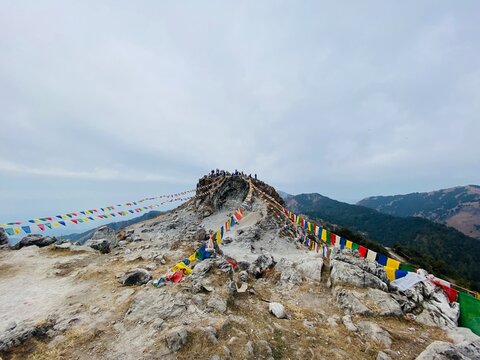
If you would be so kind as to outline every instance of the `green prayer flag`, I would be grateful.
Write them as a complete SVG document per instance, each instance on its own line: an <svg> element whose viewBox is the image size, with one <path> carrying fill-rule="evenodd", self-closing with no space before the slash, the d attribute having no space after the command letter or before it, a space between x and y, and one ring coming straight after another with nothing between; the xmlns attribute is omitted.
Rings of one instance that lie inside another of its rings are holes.
<svg viewBox="0 0 480 360"><path fill-rule="evenodd" d="M12 236L15 235L13 228L6 228L4 229L7 234Z"/></svg>
<svg viewBox="0 0 480 360"><path fill-rule="evenodd" d="M400 269L401 270L402 270L410 272L414 272L415 270L415 268L411 265L406 264L402 263L401 262L399 270Z"/></svg>
<svg viewBox="0 0 480 360"><path fill-rule="evenodd" d="M460 305L460 312L459 325L471 329L475 334L480 335L480 300L469 294L461 291L458 294L458 301Z"/></svg>
<svg viewBox="0 0 480 360"><path fill-rule="evenodd" d="M358 251L360 245L352 242L352 251Z"/></svg>

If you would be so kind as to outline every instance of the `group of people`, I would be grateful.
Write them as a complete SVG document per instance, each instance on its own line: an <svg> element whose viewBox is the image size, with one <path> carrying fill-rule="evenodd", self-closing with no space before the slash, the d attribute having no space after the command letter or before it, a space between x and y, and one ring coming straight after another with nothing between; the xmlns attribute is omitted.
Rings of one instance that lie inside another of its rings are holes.
<svg viewBox="0 0 480 360"><path fill-rule="evenodd" d="M255 174L252 178L252 174L247 175L247 174L243 172L239 172L236 168L234 172L230 173L230 172L225 170L221 170L217 168L216 170L211 170L207 177L213 178L221 176L236 176L249 177L249 178L257 180L257 174Z"/></svg>

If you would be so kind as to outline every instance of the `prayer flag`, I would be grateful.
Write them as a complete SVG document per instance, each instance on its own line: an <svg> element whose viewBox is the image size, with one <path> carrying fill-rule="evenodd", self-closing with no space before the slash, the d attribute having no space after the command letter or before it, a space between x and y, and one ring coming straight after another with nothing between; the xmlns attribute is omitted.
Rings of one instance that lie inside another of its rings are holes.
<svg viewBox="0 0 480 360"><path fill-rule="evenodd" d="M346 244L346 239L342 237L340 239L340 248L343 250L345 248Z"/></svg>
<svg viewBox="0 0 480 360"><path fill-rule="evenodd" d="M7 234L11 236L15 235L15 233L13 229L14 228L6 228L4 229Z"/></svg>
<svg viewBox="0 0 480 360"><path fill-rule="evenodd" d="M367 253L368 249L363 246L360 246L358 251L361 257L365 258Z"/></svg>
<svg viewBox="0 0 480 360"><path fill-rule="evenodd" d="M335 247L339 247L341 246L340 241L341 237L337 235L335 235Z"/></svg>
<svg viewBox="0 0 480 360"><path fill-rule="evenodd" d="M458 292L458 301L460 304L460 312L459 325L461 326L470 328L475 334L480 335L480 301L473 296L467 293L463 292Z"/></svg>
<svg viewBox="0 0 480 360"><path fill-rule="evenodd" d="M391 281L394 281L395 279L395 271L396 269L389 267L385 266L384 269L385 269L387 278Z"/></svg>
<svg viewBox="0 0 480 360"><path fill-rule="evenodd" d="M400 270L404 270L410 272L415 272L415 268L412 266L407 264L401 263L400 266Z"/></svg>
<svg viewBox="0 0 480 360"><path fill-rule="evenodd" d="M380 253L377 253L376 261L380 264L384 266L386 266L388 257Z"/></svg>
<svg viewBox="0 0 480 360"><path fill-rule="evenodd" d="M349 249L352 249L352 241L348 240L346 240L346 244L345 247Z"/></svg>
<svg viewBox="0 0 480 360"><path fill-rule="evenodd" d="M404 270L395 270L395 279L399 279L403 277L407 276L408 272Z"/></svg>
<svg viewBox="0 0 480 360"><path fill-rule="evenodd" d="M400 266L400 262L396 260L389 258L387 260L386 266L391 267L397 269L399 269Z"/></svg>
<svg viewBox="0 0 480 360"><path fill-rule="evenodd" d="M30 234L31 232L31 230L29 226L22 226L22 229L25 233Z"/></svg>
<svg viewBox="0 0 480 360"><path fill-rule="evenodd" d="M330 235L330 240L332 245L335 246L336 242L336 234L332 233Z"/></svg>
<svg viewBox="0 0 480 360"><path fill-rule="evenodd" d="M358 251L360 245L356 243L352 242L352 251Z"/></svg>
<svg viewBox="0 0 480 360"><path fill-rule="evenodd" d="M377 259L377 253L375 251L368 249L367 254L367 260L374 261Z"/></svg>
<svg viewBox="0 0 480 360"><path fill-rule="evenodd" d="M322 229L321 235L321 239L322 241L326 241L327 239L327 233L326 229Z"/></svg>

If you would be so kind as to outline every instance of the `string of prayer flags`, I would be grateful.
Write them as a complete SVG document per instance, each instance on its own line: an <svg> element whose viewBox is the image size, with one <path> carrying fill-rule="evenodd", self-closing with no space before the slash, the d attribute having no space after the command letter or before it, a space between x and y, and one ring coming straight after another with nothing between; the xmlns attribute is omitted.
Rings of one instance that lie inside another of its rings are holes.
<svg viewBox="0 0 480 360"><path fill-rule="evenodd" d="M90 209L52 216L41 217L25 221L21 221L13 222L2 224L0 226L3 227L18 225L25 223L29 223L33 224L45 222L53 222L55 218L65 220L80 216L79 214L86 216L87 215L93 215L100 212L105 212L114 210L117 207L121 207L126 206L130 207L135 206L139 203L149 200L152 200L162 198L171 198L173 202L175 198L179 198L180 196L207 188L215 186L221 179L213 183L194 189L189 190L174 194L167 194L135 201L127 202L116 205L105 206L97 209ZM140 212L141 207L133 210L127 210L131 213Z"/></svg>
<svg viewBox="0 0 480 360"><path fill-rule="evenodd" d="M99 219L105 219L118 216L124 216L141 212L150 209L159 207L165 204L167 202L162 202L158 204L154 204L144 207L137 208L119 211L115 213L109 213L93 216L98 211L95 209L87 210L66 214L58 215L55 217L47 217L29 220L30 223L35 225L27 225L19 227L12 226L4 229L7 234L11 236L19 235L22 231L26 234L30 234L36 231L37 227L41 231L48 229L56 228L62 226L67 226L68 223L75 224L85 223ZM201 193L191 197L179 198L174 198L168 202L177 201L181 201L205 195L214 191L217 188L213 188L207 192ZM102 208L105 209L112 209L115 207L113 206ZM92 215L92 216L77 217L81 214L84 215ZM242 213L239 208L238 212L240 219ZM127 203L133 205L137 202ZM57 220L54 218L63 219L65 220ZM19 224L23 224L20 221Z"/></svg>

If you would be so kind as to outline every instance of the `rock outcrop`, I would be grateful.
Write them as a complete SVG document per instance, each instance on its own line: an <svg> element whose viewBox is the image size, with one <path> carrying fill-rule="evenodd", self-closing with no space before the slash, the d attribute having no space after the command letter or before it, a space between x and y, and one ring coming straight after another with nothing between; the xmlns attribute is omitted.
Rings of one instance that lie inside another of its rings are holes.
<svg viewBox="0 0 480 360"><path fill-rule="evenodd" d="M384 291L388 291L388 280L383 266L375 262L366 261L355 254L344 254L340 252L334 252L331 259L331 267L330 280L332 285L342 284L347 284L362 288L375 288Z"/></svg>
<svg viewBox="0 0 480 360"><path fill-rule="evenodd" d="M116 236L114 231L107 226L103 226L96 230L91 239L86 242L85 245L89 246L94 249L99 251L102 253L110 253L118 244L118 240Z"/></svg>
<svg viewBox="0 0 480 360"><path fill-rule="evenodd" d="M3 245L8 245L8 236L6 234L4 229L0 227L0 246Z"/></svg>
<svg viewBox="0 0 480 360"><path fill-rule="evenodd" d="M48 236L44 236L40 234L30 234L21 239L18 243L15 244L12 248L17 250L24 247L33 246L44 247L53 244L56 240Z"/></svg>
<svg viewBox="0 0 480 360"><path fill-rule="evenodd" d="M152 276L151 275L147 270L139 268L137 268L128 271L120 277L120 283L125 286L140 285L146 284L147 282L151 280Z"/></svg>

